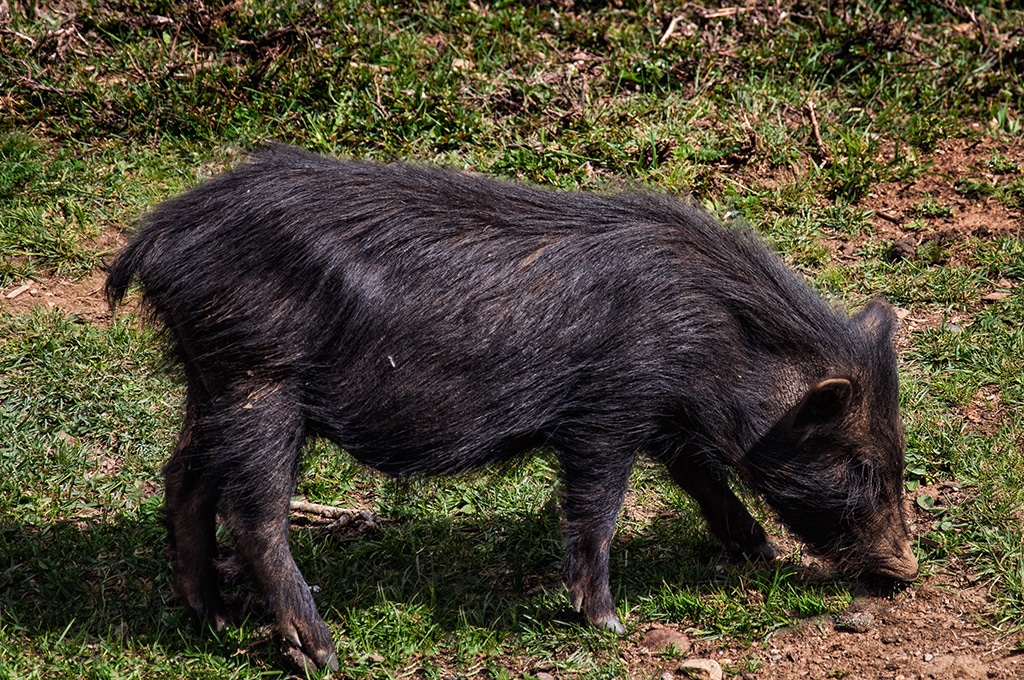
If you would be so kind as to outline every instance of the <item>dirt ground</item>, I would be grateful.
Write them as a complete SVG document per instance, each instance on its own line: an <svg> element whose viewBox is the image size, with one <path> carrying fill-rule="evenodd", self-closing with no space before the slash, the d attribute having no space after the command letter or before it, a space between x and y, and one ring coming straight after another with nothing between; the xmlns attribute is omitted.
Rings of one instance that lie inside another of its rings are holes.
<svg viewBox="0 0 1024 680"><path fill-rule="evenodd" d="M776 633L758 647L736 648L713 641L694 641L686 657L700 657L716 660L729 672L741 671L747 658L758 661L758 670L737 673L745 680L756 679L787 680L802 678L880 678L900 680L929 680L1002 678L1015 679L1024 676L1024 658L1014 651L1015 638L1003 639L976 619L986 611L986 592L980 587L951 575L934 575L891 598L866 598L856 601L847 615L862 625L848 627L830 617ZM648 669L647 677L687 677L680 661L663 659L638 643L627 654L634 656L637 669Z"/></svg>
<svg viewBox="0 0 1024 680"><path fill-rule="evenodd" d="M661 635L688 649L681 655L662 655L643 629L622 642L621 652L636 677L688 678L685 659L713 659L733 677L783 680L802 678L881 678L899 680L938 680L1024 677L1024 655L1020 654L1020 634L1003 636L987 623L990 609L988 591L955 556L935 571L894 595L859 597L842 617L813 620L799 627L777 631L761 644L742 648L714 640L686 639L686 628L668 627ZM969 237L986 239L1009 233L1019 234L1024 224L1020 213L991 198L964 195L959 180L999 182L1000 167L991 159L1002 158L1007 166L1024 167L1024 144L948 139L924 159L930 164L927 171L912 181L879 185L859 206L872 212L873 233L846 239L836 237L826 241L839 258L853 260L868 240L887 242L892 259L930 257L928 244L934 244L945 262L956 262L968 254L965 241ZM111 315L102 294L104 274L98 270L79 280L51 278L15 283L0 291L0 309L20 314L35 306L61 309L87 322L107 324ZM901 309L902 326L897 342L905 347L910 334L942 324L941 315ZM969 407L965 417L980 429L998 425L999 406L985 403ZM961 313L964 320L975 310L1003 299L1016 283L998 280L993 288ZM963 491L952 481L914 491L931 495L947 504ZM915 534L925 534L933 517L908 501ZM949 214L921 219L922 204L951 207ZM124 235L111 232L101 236L108 248L124 242ZM555 671L539 667L521 670L536 677L557 677ZM955 323L961 320L954 314L945 321Z"/></svg>
<svg viewBox="0 0 1024 680"><path fill-rule="evenodd" d="M635 676L667 680L708 676L685 673L686 659L714 659L728 676L745 680L852 679L919 680L954 680L1015 679L1024 677L1024 655L1020 651L1020 632L1003 636L989 624L990 599L986 587L970 575L969 569L954 557L912 585L890 595L867 595L856 598L848 610L838 617L829 616L808 620L801 625L776 631L764 641L750 646L731 645L718 640L688 639L685 628L671 627L652 637L649 629L634 635L624 653ZM929 494L946 504L953 503L965 492L951 482L916 489L915 495ZM914 534L924 534L933 518L906 500ZM659 653L659 645L668 640L688 649L681 659ZM749 671L751 661L758 670Z"/></svg>
<svg viewBox="0 0 1024 680"><path fill-rule="evenodd" d="M13 283L0 291L0 310L17 314L27 312L36 307L60 310L81 320L101 324L109 323L112 315L103 295L103 288L106 276L102 269L98 269L81 278L43 277ZM127 235L114 229L107 229L93 243L96 251L112 251L127 243Z"/></svg>

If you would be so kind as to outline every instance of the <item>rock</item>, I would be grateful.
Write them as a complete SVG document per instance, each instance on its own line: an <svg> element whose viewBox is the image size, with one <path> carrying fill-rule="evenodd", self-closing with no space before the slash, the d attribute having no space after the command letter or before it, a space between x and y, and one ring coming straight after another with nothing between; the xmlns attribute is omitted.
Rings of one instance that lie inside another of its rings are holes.
<svg viewBox="0 0 1024 680"><path fill-rule="evenodd" d="M554 676L549 673L545 672L538 672L533 676L538 680L555 680Z"/></svg>
<svg viewBox="0 0 1024 680"><path fill-rule="evenodd" d="M869 600L862 598L858 598L853 601L848 609L836 617L834 625L836 630L854 633L865 633L875 627L875 605Z"/></svg>
<svg viewBox="0 0 1024 680"><path fill-rule="evenodd" d="M710 659L692 659L684 661L677 670L685 677L695 680L722 680L723 676L723 672L719 663Z"/></svg>
<svg viewBox="0 0 1024 680"><path fill-rule="evenodd" d="M868 611L847 611L837 617L835 624L835 628L842 631L854 633L866 633L874 627L875 623L874 615Z"/></svg>
<svg viewBox="0 0 1024 680"><path fill-rule="evenodd" d="M640 643L645 648L655 653L672 652L680 654L684 654L690 649L691 645L687 637L683 634L673 629L662 627L654 627L646 633Z"/></svg>
<svg viewBox="0 0 1024 680"><path fill-rule="evenodd" d="M920 677L926 680L985 680L989 677L987 665L977 658L964 655L937 655L924 667L924 671Z"/></svg>
<svg viewBox="0 0 1024 680"><path fill-rule="evenodd" d="M908 236L898 240L891 245L886 254L886 258L891 262L895 262L903 260L913 259L916 253L916 240L912 237Z"/></svg>

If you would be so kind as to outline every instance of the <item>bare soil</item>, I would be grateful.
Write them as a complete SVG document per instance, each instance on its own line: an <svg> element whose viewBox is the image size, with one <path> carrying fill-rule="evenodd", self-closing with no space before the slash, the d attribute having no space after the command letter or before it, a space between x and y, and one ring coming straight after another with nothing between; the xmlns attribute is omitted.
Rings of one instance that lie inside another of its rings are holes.
<svg viewBox="0 0 1024 680"><path fill-rule="evenodd" d="M111 313L103 293L106 274L99 268L80 278L66 277L42 276L14 283L0 290L0 313L7 312L15 314L26 313L35 308L58 310L83 321L107 325L111 319ZM113 251L125 244L128 239L127 234L115 229L108 229L92 242L93 249L100 252Z"/></svg>
<svg viewBox="0 0 1024 680"><path fill-rule="evenodd" d="M953 139L942 141L931 155L922 159L928 166L927 171L915 179L905 183L886 183L877 185L860 206L873 211L874 238L889 239L895 244L904 238L918 246L929 241L948 248L951 262L958 262L965 254L961 246L968 237L993 238L1006 233L1019 234L1024 224L1020 211L1007 207L994 198L972 197L957 189L958 181L965 180L999 182L1005 177L988 166L992 158L1002 158L1008 164L1016 164L1019 173L1024 164L1024 145L997 142L990 139L973 140ZM922 205L926 205L929 201L950 208L953 213L947 216L923 216L918 214ZM916 217L920 227L911 229Z"/></svg>
<svg viewBox="0 0 1024 680"><path fill-rule="evenodd" d="M748 679L786 680L808 678L868 678L937 680L956 679L1018 678L1024 675L1024 659L1014 652L1015 638L1003 638L977 619L986 611L987 594L983 588L951 574L936 574L890 598L865 597L854 602L851 610L836 620L831 617L808 621L804 625L776 632L760 645L737 647L717 641L692 640L688 657L699 656L717 660L726 672ZM634 642L625 653L636 663L635 677L666 677L664 673L678 674L679 661L666 659ZM856 619L858 626L844 625L847 618ZM756 671L742 670L755 661Z"/></svg>
<svg viewBox="0 0 1024 680"><path fill-rule="evenodd" d="M15 283L0 291L0 310L12 313L25 313L34 308L58 309L67 314L95 323L107 323L110 319L110 311L103 295L105 272L95 271L78 280L66 278L47 277Z"/></svg>
<svg viewBox="0 0 1024 680"><path fill-rule="evenodd" d="M837 678L903 680L954 680L1015 679L1024 677L1024 661L1019 630L1003 635L992 624L990 594L982 581L955 555L940 565L925 565L926 572L917 582L894 592L862 594L839 616L816 617L772 633L767 639L749 644L693 637L684 623L647 626L632 633L619 647L620 657L629 665L630 677L669 680L708 676L687 674L686 661L708 659L717 662L726 676L751 680L790 680ZM939 505L948 506L963 500L966 491L951 481L918 488L913 496L928 495ZM907 497L906 504L912 534L920 541L935 518ZM812 558L804 558L801 567L810 579L827 577L830 567ZM779 541L782 554L799 553L797 543L785 537ZM533 676L542 671L560 677L543 662L525 670Z"/></svg>

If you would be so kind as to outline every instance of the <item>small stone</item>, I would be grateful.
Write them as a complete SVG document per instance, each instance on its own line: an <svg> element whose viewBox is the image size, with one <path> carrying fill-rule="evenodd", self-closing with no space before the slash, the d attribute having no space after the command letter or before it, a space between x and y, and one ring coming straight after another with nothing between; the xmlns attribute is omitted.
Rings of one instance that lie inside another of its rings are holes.
<svg viewBox="0 0 1024 680"><path fill-rule="evenodd" d="M874 627L875 623L874 615L870 612L864 611L848 611L838 617L835 624L835 628L842 631L854 633L866 633Z"/></svg>
<svg viewBox="0 0 1024 680"><path fill-rule="evenodd" d="M935 657L930 653L925 653L922 658L923 658L923 661L928 662L929 662Z"/></svg>
<svg viewBox="0 0 1024 680"><path fill-rule="evenodd" d="M892 262L913 259L916 253L916 240L912 237L905 237L898 240L892 244L886 253L886 259Z"/></svg>
<svg viewBox="0 0 1024 680"><path fill-rule="evenodd" d="M687 637L683 634L673 629L662 627L654 627L645 634L640 644L645 648L655 653L670 652L684 654L690 649L691 645Z"/></svg>
<svg viewBox="0 0 1024 680"><path fill-rule="evenodd" d="M948 678L953 678L967 680L987 680L990 676L988 666L977 657L962 655L940 655L933 657L926 672L922 677L931 680L944 680Z"/></svg>
<svg viewBox="0 0 1024 680"><path fill-rule="evenodd" d="M1010 297L1012 295L1009 293L997 291L996 292L992 292L982 295L982 300L987 301L1000 301Z"/></svg>
<svg viewBox="0 0 1024 680"><path fill-rule="evenodd" d="M666 671L661 674L660 679L661 680L674 680L674 674L668 671Z"/></svg>
<svg viewBox="0 0 1024 680"><path fill-rule="evenodd" d="M538 672L533 676L538 680L556 680L552 674L545 672Z"/></svg>
<svg viewBox="0 0 1024 680"><path fill-rule="evenodd" d="M723 672L719 663L710 659L691 659L683 662L678 669L684 676L693 680L722 680L723 676Z"/></svg>

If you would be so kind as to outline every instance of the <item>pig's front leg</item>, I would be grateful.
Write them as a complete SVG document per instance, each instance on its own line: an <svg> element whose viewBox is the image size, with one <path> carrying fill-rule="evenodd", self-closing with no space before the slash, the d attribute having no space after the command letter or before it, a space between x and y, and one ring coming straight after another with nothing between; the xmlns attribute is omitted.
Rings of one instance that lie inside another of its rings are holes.
<svg viewBox="0 0 1024 680"><path fill-rule="evenodd" d="M777 550L762 528L728 486L725 470L698 458L685 450L676 452L670 457L663 458L674 481L697 501L711 531L730 553L747 558L773 560L777 555Z"/></svg>

